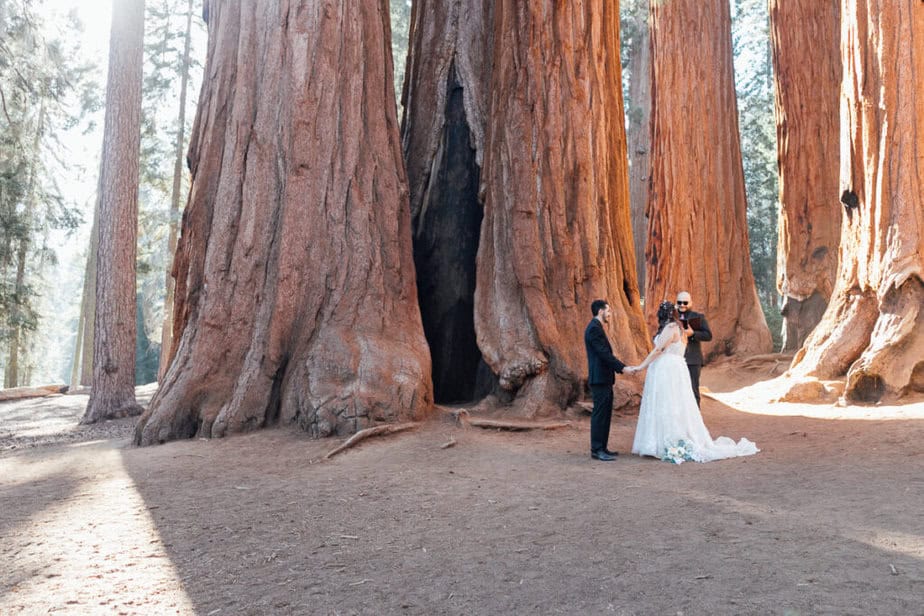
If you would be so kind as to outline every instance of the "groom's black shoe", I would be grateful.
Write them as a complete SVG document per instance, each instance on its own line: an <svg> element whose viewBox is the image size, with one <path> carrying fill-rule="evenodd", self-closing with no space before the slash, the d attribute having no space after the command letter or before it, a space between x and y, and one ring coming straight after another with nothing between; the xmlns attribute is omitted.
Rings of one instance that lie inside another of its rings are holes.
<svg viewBox="0 0 924 616"><path fill-rule="evenodd" d="M614 457L618 456L620 454L616 451L611 451L607 449L602 450L607 454Z"/></svg>
<svg viewBox="0 0 924 616"><path fill-rule="evenodd" d="M592 451L590 456L594 459L602 461L612 461L616 459L614 455L611 454L605 450L599 451Z"/></svg>

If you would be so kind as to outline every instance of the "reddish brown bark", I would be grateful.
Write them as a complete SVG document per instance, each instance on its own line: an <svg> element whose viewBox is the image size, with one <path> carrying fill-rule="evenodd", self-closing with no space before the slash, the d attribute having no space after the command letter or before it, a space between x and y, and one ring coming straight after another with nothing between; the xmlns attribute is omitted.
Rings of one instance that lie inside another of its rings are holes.
<svg viewBox="0 0 924 616"><path fill-rule="evenodd" d="M135 400L136 290L135 285L141 102L144 0L114 0L113 5L100 188L96 280L96 308L94 318L92 387L87 409L80 423L94 423L105 419L141 413L142 409Z"/></svg>
<svg viewBox="0 0 924 616"><path fill-rule="evenodd" d="M924 89L924 8L918 0L842 0L841 51L844 73L841 95L841 200L844 206L837 281L824 317L794 359L791 375L834 378L846 374L845 398L870 402L924 389L924 184Z"/></svg>
<svg viewBox="0 0 924 616"><path fill-rule="evenodd" d="M772 341L757 296L749 258L745 188L740 147L732 58L729 6L727 2L651 2L652 93L652 121L651 190L648 209L649 231L647 254L646 311L652 325L658 303L665 299L673 300L680 290L690 291L697 309L706 313L714 338L703 350L708 359L719 355L769 353Z"/></svg>
<svg viewBox="0 0 924 616"><path fill-rule="evenodd" d="M594 298L608 298L616 315L613 340L617 355L629 364L642 357L648 345L639 301L629 211L625 129L620 78L618 2L592 0L568 2L503 0L495 4L493 70L483 174L485 212L478 254L475 320L479 348L504 390L516 396L517 407L525 414L541 414L558 409L577 398L587 369L582 333L591 316L589 305Z"/></svg>
<svg viewBox="0 0 924 616"><path fill-rule="evenodd" d="M175 354L162 385L136 430L135 442L145 444L196 435L221 436L274 422L294 422L316 435L351 432L383 420L422 417L432 406L430 363L416 302L405 172L400 158L386 1L343 2L308 0L264 4L211 0L207 6L209 36L206 76L190 146L192 185L176 259Z"/></svg>
<svg viewBox="0 0 924 616"><path fill-rule="evenodd" d="M775 111L777 126L780 187L780 203L777 288L783 298L783 351L796 351L821 319L834 285L841 220L840 207L837 201L839 96L841 65L839 42L839 0L770 0L770 11L776 96Z"/></svg>

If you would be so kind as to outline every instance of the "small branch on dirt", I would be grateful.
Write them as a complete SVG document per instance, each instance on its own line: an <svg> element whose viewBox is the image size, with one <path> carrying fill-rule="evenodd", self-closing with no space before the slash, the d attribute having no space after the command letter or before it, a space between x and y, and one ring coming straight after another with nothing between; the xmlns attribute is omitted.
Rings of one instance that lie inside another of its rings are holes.
<svg viewBox="0 0 924 616"><path fill-rule="evenodd" d="M442 449L446 449L455 446L457 441L456 441L453 436L450 436L448 441L440 445L441 450Z"/></svg>
<svg viewBox="0 0 924 616"><path fill-rule="evenodd" d="M792 353L772 353L768 354L761 354L748 357L741 361L741 366L747 368L754 368L766 362L775 362L775 365L782 361L791 362L794 356Z"/></svg>
<svg viewBox="0 0 924 616"><path fill-rule="evenodd" d="M373 581L369 579L362 579L362 580L355 582L350 583L349 586L355 586L364 584L368 582L369 582Z"/></svg>
<svg viewBox="0 0 924 616"><path fill-rule="evenodd" d="M350 535L340 535L340 538L344 539L348 539L357 540L360 538L358 536Z"/></svg>
<svg viewBox="0 0 924 616"><path fill-rule="evenodd" d="M893 564L890 563L889 566L891 571L891 575L898 575L898 572L896 568Z"/></svg>
<svg viewBox="0 0 924 616"><path fill-rule="evenodd" d="M406 422L408 423L383 425L361 430L352 436L342 444L329 452L323 458L328 459L341 452L370 437L384 435L392 434L416 428L420 425L419 422Z"/></svg>

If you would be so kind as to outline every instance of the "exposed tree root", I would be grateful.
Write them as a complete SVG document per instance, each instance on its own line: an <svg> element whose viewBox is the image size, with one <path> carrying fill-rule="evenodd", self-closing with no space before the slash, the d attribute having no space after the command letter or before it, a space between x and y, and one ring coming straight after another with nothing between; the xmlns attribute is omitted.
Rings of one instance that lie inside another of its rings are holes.
<svg viewBox="0 0 924 616"><path fill-rule="evenodd" d="M442 449L446 449L454 446L457 442L454 438L453 436L450 436L449 440L446 442L440 445L441 450Z"/></svg>
<svg viewBox="0 0 924 616"><path fill-rule="evenodd" d="M498 420L485 418L471 417L468 411L463 409L452 413L455 419L462 425L466 427L478 427L488 429L498 429L514 431L541 430L549 430L569 427L573 424L569 421L547 422L518 421L516 420Z"/></svg>
<svg viewBox="0 0 924 616"><path fill-rule="evenodd" d="M397 433L413 429L419 426L421 422L408 422L399 424L392 424L377 426L361 430L353 435L343 443L326 454L323 459L328 459L366 439L373 436L379 436Z"/></svg>

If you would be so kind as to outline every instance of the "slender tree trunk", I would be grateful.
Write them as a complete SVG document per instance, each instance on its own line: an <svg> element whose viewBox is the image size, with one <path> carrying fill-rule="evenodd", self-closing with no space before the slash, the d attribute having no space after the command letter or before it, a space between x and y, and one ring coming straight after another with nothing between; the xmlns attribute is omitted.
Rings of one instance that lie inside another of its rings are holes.
<svg viewBox="0 0 924 616"><path fill-rule="evenodd" d="M14 309L20 314L20 318L13 326L9 343L9 357L4 378L4 388L18 387L21 383L20 378L20 351L22 347L22 310L21 306L25 291L25 269L29 243L27 236L19 239L16 261L17 266L14 291L16 299L14 303ZM25 220L31 220L31 215L27 212Z"/></svg>
<svg viewBox="0 0 924 616"><path fill-rule="evenodd" d="M140 413L142 409L135 400L136 288L135 274L139 167L144 4L143 0L114 0L105 117L97 262L96 302L92 389L87 409L80 423L93 423L106 419Z"/></svg>
<svg viewBox="0 0 924 616"><path fill-rule="evenodd" d="M169 221L168 246L168 255L172 256L176 253L178 229L179 206L181 195L184 166L185 123L187 90L188 83L193 6L193 0L189 0L188 5L181 79L177 134L175 148L175 159ZM165 283L164 321L161 337L161 348L158 373L158 381L162 381L172 354L174 287L172 260L171 266L167 268Z"/></svg>
<svg viewBox="0 0 924 616"><path fill-rule="evenodd" d="M95 199L88 252L85 268L82 295L77 325L77 330L74 357L72 366L70 387L74 390L80 386L89 386L92 381L92 366L93 326L95 310L96 254L98 242L98 220L100 203L98 194Z"/></svg>
<svg viewBox="0 0 924 616"><path fill-rule="evenodd" d="M93 356L96 308L96 298L97 262L99 239L99 212L101 205L101 194L98 194L96 199L93 222L91 227L90 246L88 257L85 282L88 286L86 308L82 309L83 319L83 346L81 350L81 369L80 384L84 386L91 386L93 376Z"/></svg>
<svg viewBox="0 0 924 616"><path fill-rule="evenodd" d="M780 201L777 288L783 299L783 351L796 351L821 319L834 286L841 219L840 206L837 201L838 151L839 95L841 68L839 41L839 0L770 0L772 55L776 85L775 110L778 140Z"/></svg>
<svg viewBox="0 0 924 616"><path fill-rule="evenodd" d="M651 132L650 128L651 116L651 64L650 41L648 25L649 4L647 0L640 0L635 18L638 37L630 53L629 68L630 75L629 88L628 134L629 182L632 227L636 257L636 272L639 288L644 291L646 282L646 270L645 251L647 242L648 224L646 213L649 195Z"/></svg>
<svg viewBox="0 0 924 616"><path fill-rule="evenodd" d="M619 50L619 3L601 0L576 0L572 2L501 0L495 4L492 88L482 179L486 197L477 264L475 323L479 347L503 389L516 399L517 412L534 415L555 412L579 396L587 368L583 334L593 298L606 298L615 311L615 351L626 362L636 361L648 348L637 285L629 209L627 164Z"/></svg>
<svg viewBox="0 0 924 616"><path fill-rule="evenodd" d="M215 437L259 427L273 421L294 422L315 435L352 432L384 420L421 417L433 407L430 362L416 299L406 178L401 155L394 98L388 9L386 0L367 0L345 3L299 0L277 3L245 3L211 0L206 5L209 36L206 75L190 145L192 185L176 257L175 352L162 384L136 429L135 442L142 445L198 435Z"/></svg>
<svg viewBox="0 0 924 616"><path fill-rule="evenodd" d="M479 188L484 152L487 96L491 67L492 3L481 0L418 0L412 7L410 45L403 100L402 138L409 179L415 266L422 320L433 363L434 396L439 403L472 400L489 391L491 383L478 381L487 373L477 343L474 324L474 302L476 263L483 209Z"/></svg>
<svg viewBox="0 0 924 616"><path fill-rule="evenodd" d="M652 95L652 180L648 210L649 226L646 308L652 323L658 303L683 290L691 292L695 306L707 315L714 337L704 350L708 359L720 355L765 353L772 349L771 337L761 309L750 264L745 191L735 95L729 6L727 2L698 2L690 0L651 3Z"/></svg>
<svg viewBox="0 0 924 616"><path fill-rule="evenodd" d="M837 377L847 373L846 400L872 402L924 389L924 180L924 28L924 9L919 0L841 0L841 54L844 72L840 99L841 135L840 199L844 207L837 280L825 315L794 359L791 373L795 376Z"/></svg>

